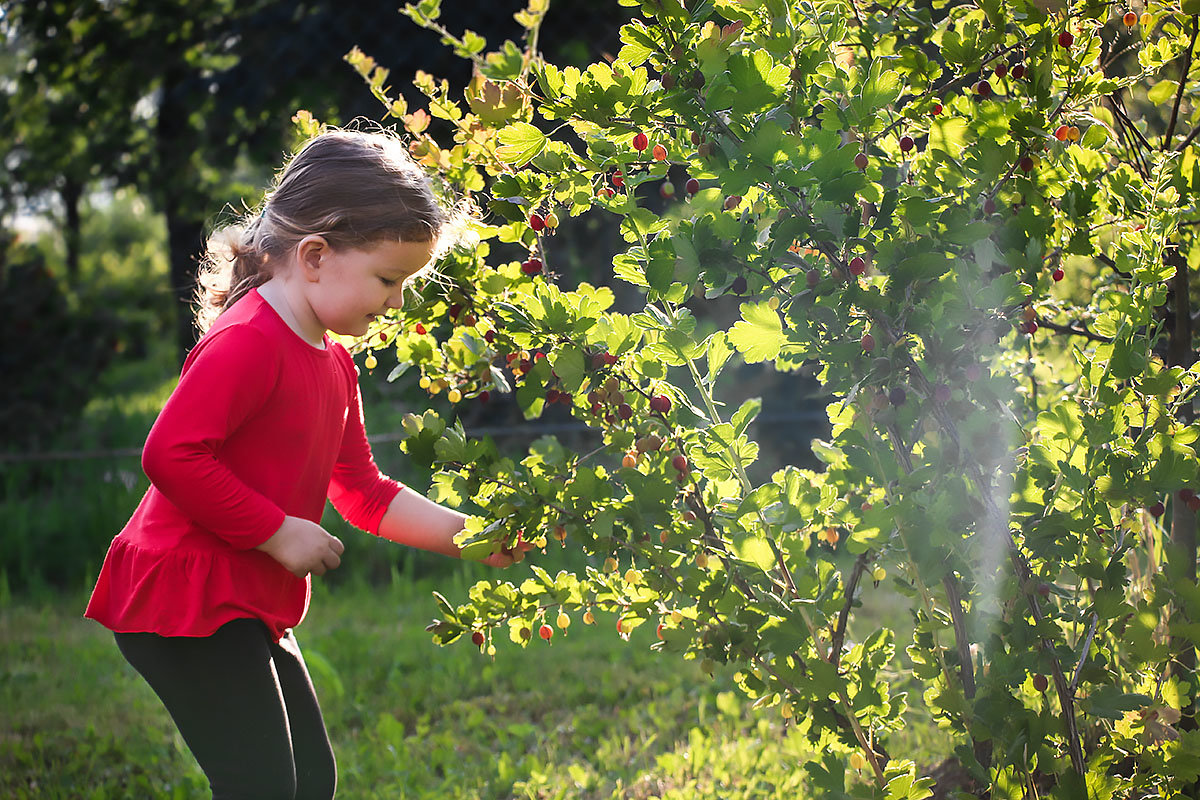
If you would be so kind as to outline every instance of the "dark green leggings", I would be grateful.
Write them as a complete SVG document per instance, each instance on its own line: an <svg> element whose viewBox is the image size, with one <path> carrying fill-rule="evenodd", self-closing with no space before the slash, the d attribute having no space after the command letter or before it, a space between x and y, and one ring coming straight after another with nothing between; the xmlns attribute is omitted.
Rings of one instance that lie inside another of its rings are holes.
<svg viewBox="0 0 1200 800"><path fill-rule="evenodd" d="M329 800L335 793L337 768L316 696L298 645L290 631L276 643L263 623L253 618L230 621L208 637L165 637L150 633L115 633L122 654L158 694L211 784L214 800Z"/></svg>

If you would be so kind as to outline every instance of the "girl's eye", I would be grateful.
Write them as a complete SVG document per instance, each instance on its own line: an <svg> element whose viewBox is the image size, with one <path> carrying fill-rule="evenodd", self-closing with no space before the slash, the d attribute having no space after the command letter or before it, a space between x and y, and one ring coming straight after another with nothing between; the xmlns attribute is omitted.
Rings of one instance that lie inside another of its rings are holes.
<svg viewBox="0 0 1200 800"><path fill-rule="evenodd" d="M381 277L380 279L383 284L387 287L393 287L397 285L400 281Z"/></svg>

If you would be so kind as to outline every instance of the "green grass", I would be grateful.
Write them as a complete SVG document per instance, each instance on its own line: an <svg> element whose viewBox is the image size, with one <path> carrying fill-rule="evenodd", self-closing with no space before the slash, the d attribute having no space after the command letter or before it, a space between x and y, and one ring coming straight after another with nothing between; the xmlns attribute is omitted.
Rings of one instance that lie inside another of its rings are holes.
<svg viewBox="0 0 1200 800"><path fill-rule="evenodd" d="M297 632L319 692L339 762L341 798L738 798L804 797L802 763L814 754L813 745L773 714L752 711L726 671L709 678L695 664L649 650L654 634L643 627L622 643L605 617L589 628L579 620L550 644L538 642L525 649L502 642L493 661L465 642L438 649L422 628L436 614L428 579L413 584L400 579L380 589L359 582L330 589L318 583L309 617ZM15 798L205 797L205 781L154 694L122 659L108 631L80 616L86 598L79 593L37 604L26 600L0 610L0 699L7 721L0 740L0 796ZM438 585L449 596L461 596L483 568L467 565Z"/></svg>

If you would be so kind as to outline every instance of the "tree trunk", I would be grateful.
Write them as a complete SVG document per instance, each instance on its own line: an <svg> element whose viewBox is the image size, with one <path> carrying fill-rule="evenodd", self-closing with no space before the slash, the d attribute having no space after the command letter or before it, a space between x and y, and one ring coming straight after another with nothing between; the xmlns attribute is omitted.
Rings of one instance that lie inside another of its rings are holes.
<svg viewBox="0 0 1200 800"><path fill-rule="evenodd" d="M66 264L68 276L73 282L79 278L80 268L81 233L81 219L80 206L83 190L83 185L74 179L67 177L60 191L60 196L64 205L66 218L63 232L66 250Z"/></svg>
<svg viewBox="0 0 1200 800"><path fill-rule="evenodd" d="M176 339L180 363L197 341L192 312L198 258L202 254L204 222L196 217L198 177L191 161L195 147L195 135L189 122L193 110L189 108L185 83L188 77L187 66L180 64L167 65L162 77L162 94L156 122L156 142L155 185L160 207L166 218L168 237L170 288L175 299Z"/></svg>
<svg viewBox="0 0 1200 800"><path fill-rule="evenodd" d="M1192 330L1187 260L1175 249L1168 251L1166 260L1176 268L1176 274L1172 280L1173 318L1168 341L1168 367L1190 368L1196 359L1192 346ZM1197 515L1177 498L1172 504L1168 574L1175 581L1185 581L1194 585L1197 579L1197 542L1196 535ZM1196 668L1196 651L1194 645L1184 636L1172 641L1172 647L1178 649L1174 670L1180 679L1194 684ZM1186 730L1195 730L1197 726L1194 692L1193 698L1183 710L1181 727ZM1195 415L1191 402L1180 407L1179 422L1185 426L1194 423Z"/></svg>

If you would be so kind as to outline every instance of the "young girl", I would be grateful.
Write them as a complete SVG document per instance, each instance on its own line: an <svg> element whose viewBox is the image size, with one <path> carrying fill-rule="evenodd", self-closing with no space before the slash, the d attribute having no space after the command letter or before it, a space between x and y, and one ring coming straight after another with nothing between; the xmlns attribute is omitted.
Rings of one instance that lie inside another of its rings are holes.
<svg viewBox="0 0 1200 800"><path fill-rule="evenodd" d="M211 238L197 322L206 332L184 363L181 378L146 439L142 465L152 484L127 525L112 542L85 615L113 630L120 651L160 697L212 785L213 798L331 798L336 784L335 762L316 696L292 630L306 615L313 576L339 566L344 545L319 525L326 498L356 527L403 544L457 557L453 538L464 518L384 476L376 467L365 435L356 369L349 353L326 333L363 336L372 320L401 305L405 281L426 270L463 222L463 214L440 206L422 169L412 161L402 140L384 133L328 131L308 141L279 176L260 213L223 249ZM493 567L512 564L512 551L501 551L486 559Z"/></svg>

